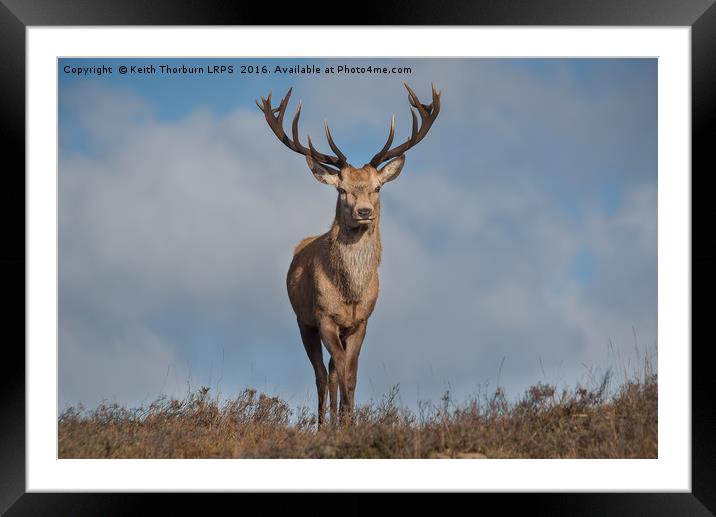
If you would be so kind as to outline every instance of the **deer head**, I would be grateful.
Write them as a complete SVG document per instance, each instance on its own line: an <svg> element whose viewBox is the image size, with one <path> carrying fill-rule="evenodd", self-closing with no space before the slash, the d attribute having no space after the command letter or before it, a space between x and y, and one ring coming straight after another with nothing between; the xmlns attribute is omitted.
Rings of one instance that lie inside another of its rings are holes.
<svg viewBox="0 0 716 517"><path fill-rule="evenodd" d="M292 150L305 156L307 163L315 178L322 183L334 186L338 192L336 215L338 221L346 229L370 228L379 218L380 212L379 193L382 185L397 178L401 171L405 162L404 153L423 139L436 119L440 109L440 93L432 86L432 104L422 104L413 90L404 83L407 90L412 120L411 136L403 143L391 149L395 131L395 119L392 115L388 139L382 149L366 164L359 168L353 167L335 143L326 121L324 125L327 142L335 155L324 154L316 150L309 135L307 148L302 145L299 138L298 124L301 112L301 102L297 109L292 122L292 139L287 136L283 129L283 119L292 91L291 87L276 109L271 106L271 93L256 104L262 111L270 128L282 143ZM420 115L421 121L419 128L415 110Z"/></svg>

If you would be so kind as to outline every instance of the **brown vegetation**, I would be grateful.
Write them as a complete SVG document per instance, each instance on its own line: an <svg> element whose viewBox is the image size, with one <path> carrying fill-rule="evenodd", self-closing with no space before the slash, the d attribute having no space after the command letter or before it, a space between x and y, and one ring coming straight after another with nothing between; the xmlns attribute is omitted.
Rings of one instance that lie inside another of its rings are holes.
<svg viewBox="0 0 716 517"><path fill-rule="evenodd" d="M62 412L59 419L59 458L482 458L657 458L657 375L650 374L623 383L612 395L608 395L608 375L595 387L558 391L554 386L543 384L532 386L517 402L509 402L500 388L489 396L477 396L459 405L446 394L439 405L421 403L417 414L399 406L397 386L380 402L356 408L354 425L348 426L325 426L316 431L316 416L304 408L294 411L282 400L246 389L233 399L222 403L210 396L207 387L194 392L184 400L160 398L148 407L130 409L106 403L90 411L71 407Z"/></svg>

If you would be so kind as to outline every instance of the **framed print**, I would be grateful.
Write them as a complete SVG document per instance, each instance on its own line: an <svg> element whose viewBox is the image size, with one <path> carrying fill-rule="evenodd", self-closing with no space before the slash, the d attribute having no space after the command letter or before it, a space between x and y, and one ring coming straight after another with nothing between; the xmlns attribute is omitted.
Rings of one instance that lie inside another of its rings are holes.
<svg viewBox="0 0 716 517"><path fill-rule="evenodd" d="M26 174L7 191L25 192L26 207L8 206L7 222L25 212L25 226L6 225L18 251L4 259L25 302L8 308L9 321L25 321L23 354L18 347L4 393L3 506L18 515L47 507L72 511L79 503L100 509L141 504L138 494L92 495L83 492L424 491L457 492L572 492L563 496L532 494L519 500L553 515L590 507L593 512L707 513L714 509L711 381L702 345L691 346L692 271L703 271L696 293L711 287L711 250L688 237L709 212L692 210L692 170L709 167L708 134L712 128L715 10L708 2L643 8L617 1L599 9L563 3L562 20L546 7L505 11L479 3L469 13L386 14L388 26L246 26L258 18L155 6L141 14L129 5L78 10L66 1L63 9L3 6L6 155L18 157Z"/></svg>

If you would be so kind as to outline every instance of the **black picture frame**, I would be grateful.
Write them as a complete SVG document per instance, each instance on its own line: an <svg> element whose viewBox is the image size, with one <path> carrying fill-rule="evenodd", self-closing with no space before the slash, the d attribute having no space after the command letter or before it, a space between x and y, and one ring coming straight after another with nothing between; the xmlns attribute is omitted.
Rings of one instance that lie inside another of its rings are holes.
<svg viewBox="0 0 716 517"><path fill-rule="evenodd" d="M25 352L25 248L25 30L28 26L97 25L274 25L302 23L313 25L551 25L687 26L691 27L692 59L692 278L698 273L698 282L692 281L692 318L703 322L691 330L705 327L706 305L693 303L698 295L704 296L716 289L716 256L711 239L694 240L696 229L710 227L712 210L706 203L705 177L716 169L712 142L716 135L716 7L713 0L546 0L527 2L516 0L457 2L447 5L427 1L373 5L363 2L351 17L339 17L334 7L311 4L310 14L303 3L293 10L256 3L231 3L219 0L192 1L166 0L143 1L95 0L0 0L0 141L3 163L13 162L4 168L0 222L5 243L0 257L6 290L2 321L18 335L6 339L2 348L0 383L0 510L8 515L78 515L136 514L150 511L146 494L113 494L25 493ZM628 493L464 495L499 502L502 513L522 507L537 515L713 515L716 511L716 430L715 377L707 357L707 343L692 339L692 493ZM171 512L173 506L188 510L186 495L160 496L163 513ZM351 510L374 506L351 494ZM400 504L424 504L422 496L413 495ZM201 511L206 514L210 507L202 496ZM452 499L454 504L476 504Z"/></svg>

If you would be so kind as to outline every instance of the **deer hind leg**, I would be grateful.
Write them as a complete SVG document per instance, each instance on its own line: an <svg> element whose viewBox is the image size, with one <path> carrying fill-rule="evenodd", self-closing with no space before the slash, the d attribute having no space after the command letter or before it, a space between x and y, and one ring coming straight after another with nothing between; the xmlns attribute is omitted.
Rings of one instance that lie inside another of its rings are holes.
<svg viewBox="0 0 716 517"><path fill-rule="evenodd" d="M328 375L323 360L322 347L319 333L317 328L304 325L299 323L300 332L304 347L314 369L318 399L318 426L320 427L325 419L326 407L326 402L328 387Z"/></svg>
<svg viewBox="0 0 716 517"><path fill-rule="evenodd" d="M331 358L329 362L329 384L330 406L331 422L333 423L338 421L338 376L334 360Z"/></svg>

